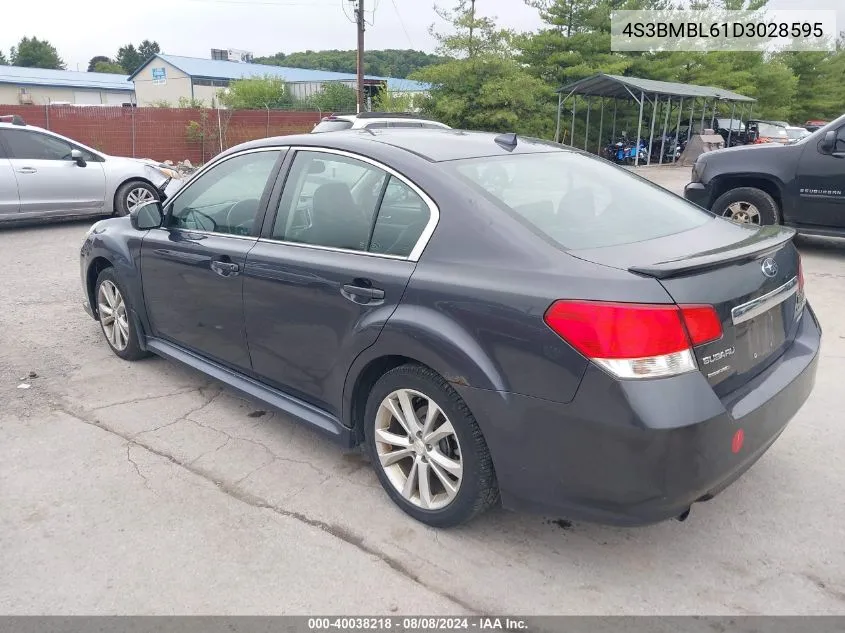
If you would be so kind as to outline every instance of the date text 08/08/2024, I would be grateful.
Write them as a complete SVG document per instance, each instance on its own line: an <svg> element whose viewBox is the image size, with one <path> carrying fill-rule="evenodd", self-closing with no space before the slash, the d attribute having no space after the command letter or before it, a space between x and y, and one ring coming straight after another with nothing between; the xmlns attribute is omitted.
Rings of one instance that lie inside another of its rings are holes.
<svg viewBox="0 0 845 633"><path fill-rule="evenodd" d="M420 617L379 616L375 617L317 617L308 619L308 631L339 630L357 631L374 630L423 631L472 630L488 630L527 631L527 624L525 620L519 618L503 617Z"/></svg>

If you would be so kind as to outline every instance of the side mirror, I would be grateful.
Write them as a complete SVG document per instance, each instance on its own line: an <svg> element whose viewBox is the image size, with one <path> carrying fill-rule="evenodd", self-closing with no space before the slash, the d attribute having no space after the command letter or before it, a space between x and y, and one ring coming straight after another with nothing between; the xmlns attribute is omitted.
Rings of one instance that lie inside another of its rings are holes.
<svg viewBox="0 0 845 633"><path fill-rule="evenodd" d="M85 167L87 163L84 158L82 151L74 148L71 152L71 158L77 165L81 167Z"/></svg>
<svg viewBox="0 0 845 633"><path fill-rule="evenodd" d="M819 149L821 153L828 154L832 154L835 148L836 144L836 138L837 134L836 131L831 130L831 131L826 132L819 144Z"/></svg>
<svg viewBox="0 0 845 633"><path fill-rule="evenodd" d="M148 230L161 227L164 223L165 217L164 211L162 205L159 201L151 201L144 204L138 205L130 211L130 222L133 228L140 231Z"/></svg>

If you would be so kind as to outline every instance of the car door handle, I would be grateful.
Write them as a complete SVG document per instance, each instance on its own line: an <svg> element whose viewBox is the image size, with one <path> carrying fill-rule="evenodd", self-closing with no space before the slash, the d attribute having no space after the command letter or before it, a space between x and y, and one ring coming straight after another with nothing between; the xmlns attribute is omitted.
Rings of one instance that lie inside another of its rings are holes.
<svg viewBox="0 0 845 633"><path fill-rule="evenodd" d="M32 167L22 167L17 170L18 173L25 174L32 174L37 173L37 169L36 169Z"/></svg>
<svg viewBox="0 0 845 633"><path fill-rule="evenodd" d="M385 294L383 290L375 288L349 284L342 285L341 293L344 297L356 303L373 303L383 301Z"/></svg>
<svg viewBox="0 0 845 633"><path fill-rule="evenodd" d="M223 277L232 277L237 276L240 272L240 267L237 263L215 260L210 263L211 269L217 274Z"/></svg>

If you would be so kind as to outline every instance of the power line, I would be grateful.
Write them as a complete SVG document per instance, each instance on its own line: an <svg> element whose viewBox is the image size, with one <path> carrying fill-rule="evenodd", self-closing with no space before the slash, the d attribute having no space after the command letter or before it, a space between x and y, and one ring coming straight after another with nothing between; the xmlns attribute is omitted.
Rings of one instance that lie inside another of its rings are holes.
<svg viewBox="0 0 845 633"><path fill-rule="evenodd" d="M329 0L323 0L324 4L319 4L321 0L225 0L183 0L187 2L194 2L210 4L218 4L250 6L272 6L279 7L302 6L308 6L321 8L328 5Z"/></svg>
<svg viewBox="0 0 845 633"><path fill-rule="evenodd" d="M414 49L414 46L408 31L402 18L395 0L391 0L393 6L402 29L408 41L411 48Z"/></svg>

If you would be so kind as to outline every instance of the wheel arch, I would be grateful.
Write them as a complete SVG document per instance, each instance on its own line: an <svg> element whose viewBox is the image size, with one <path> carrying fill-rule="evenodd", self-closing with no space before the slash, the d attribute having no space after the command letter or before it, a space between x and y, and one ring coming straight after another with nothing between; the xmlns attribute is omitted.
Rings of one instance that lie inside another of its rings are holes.
<svg viewBox="0 0 845 633"><path fill-rule="evenodd" d="M395 367L408 363L418 364L432 370L454 386L473 387L502 392L507 390L507 384L498 366L467 331L441 313L420 307L400 306L383 329L376 342L357 357L348 370L343 389L342 420L345 426L355 431L355 437L359 438L366 400L371 388L380 377Z"/></svg>
<svg viewBox="0 0 845 633"><path fill-rule="evenodd" d="M154 183L147 178L141 176L133 175L122 180L115 188L112 203L112 215L117 214L117 207L118 195L123 187L128 184L137 182L147 184L158 193L158 189Z"/></svg>
<svg viewBox="0 0 845 633"><path fill-rule="evenodd" d="M86 292L90 307L95 319L99 321L99 314L95 294L95 289L96 281L102 271L108 268L114 268L114 263L105 256L98 255L89 262L86 272Z"/></svg>
<svg viewBox="0 0 845 633"><path fill-rule="evenodd" d="M785 185L780 180L773 176L751 173L753 174L727 174L715 177L712 184L713 189L711 209L719 197L731 190L744 187L751 187L759 189L769 194L775 201L780 211L780 222L783 223L785 192Z"/></svg>

